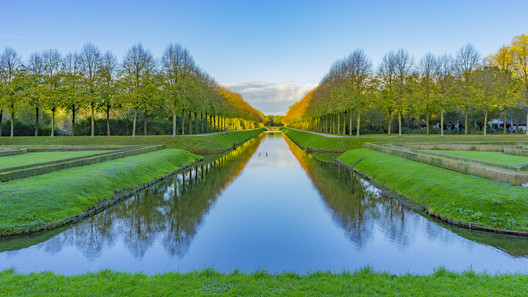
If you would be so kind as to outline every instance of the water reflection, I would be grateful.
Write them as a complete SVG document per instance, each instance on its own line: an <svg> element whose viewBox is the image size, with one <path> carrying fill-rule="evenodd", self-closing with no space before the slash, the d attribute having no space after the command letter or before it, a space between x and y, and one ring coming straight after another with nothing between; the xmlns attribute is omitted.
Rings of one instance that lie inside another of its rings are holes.
<svg viewBox="0 0 528 297"><path fill-rule="evenodd" d="M401 250L407 248L412 240L411 236L419 234L418 227L422 218L397 201L383 196L381 190L342 166L332 162L324 162L320 161L312 155L308 154L286 138L289 147L316 187L333 215L333 219L345 230L348 238L358 247L363 247L377 230L382 232L385 236L398 245ZM469 230L447 225L438 221L438 224L431 223L425 224L425 234L429 241L445 242L453 238L453 232L472 241L495 247L515 257L528 257L528 240L523 237L510 236ZM438 228L440 224L443 228Z"/></svg>
<svg viewBox="0 0 528 297"><path fill-rule="evenodd" d="M447 227L407 209L398 201L384 197L377 188L334 163L324 163L307 154L280 134L274 133L255 138L229 154L217 156L208 156L204 162L146 190L83 222L71 227L31 236L0 240L0 269L12 267L21 272L49 270L68 275L107 268L132 272L156 273L175 270L186 271L212 266L227 273L235 269L249 272L261 267L271 272L294 271L301 273L318 269L337 271L358 269L368 265L377 270L399 272L430 273L440 265L457 271L472 267L477 271L487 270L491 272L524 271L528 265L528 247L525 239L478 233Z"/></svg>

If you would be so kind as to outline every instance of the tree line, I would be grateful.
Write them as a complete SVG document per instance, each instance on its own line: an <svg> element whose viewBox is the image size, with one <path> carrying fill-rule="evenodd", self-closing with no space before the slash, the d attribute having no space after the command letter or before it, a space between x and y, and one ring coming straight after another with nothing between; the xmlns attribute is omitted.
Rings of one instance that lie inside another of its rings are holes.
<svg viewBox="0 0 528 297"><path fill-rule="evenodd" d="M302 100L292 105L283 120L286 125L293 127L331 133L347 133L351 136L353 130L360 136L362 115L376 111L381 117L377 121L386 120L386 131L390 136L393 122L397 122L398 135L402 136L402 118L411 115L423 120L425 124L426 134L430 134L431 118L437 119L441 135L444 135L444 115L448 112L457 112L463 115L464 134L468 134L468 115L472 110L482 113L484 136L489 114L493 111L502 113L504 121L504 133L506 133L506 121L509 109L527 109L528 103L528 36L523 34L514 37L510 44L502 47L495 53L483 58L471 44L461 47L454 56L447 54L439 56L428 53L415 63L414 58L405 50L391 51L385 54L376 72L372 62L362 50L355 50L349 56L335 62L317 87L306 95ZM526 118L528 122L528 112Z"/></svg>
<svg viewBox="0 0 528 297"><path fill-rule="evenodd" d="M136 136L138 112L143 112L145 136L147 132L147 119L149 114L156 110L164 110L172 112L172 136L190 134L194 131L205 133L223 130L255 127L264 120L262 113L249 105L241 96L222 87L210 76L196 65L188 50L176 43L167 46L160 59L156 59L152 54L139 43L131 47L121 61L110 51L102 53L94 44L86 43L81 51L63 55L57 50L52 49L34 53L24 62L14 49L6 47L0 56L0 128L4 111L9 114L11 125L10 137L15 136L14 125L17 113L23 110L32 109L34 113L35 127L35 137L39 132L39 119L43 110L51 115L51 137L55 135L55 116L58 110L66 110L71 114L72 134L74 134L76 121L80 112L88 114L91 122L91 137L95 136L94 130L96 113L106 114L107 136L111 136L110 121L110 112L116 110L133 110L132 137ZM177 128L177 117L182 125Z"/></svg>

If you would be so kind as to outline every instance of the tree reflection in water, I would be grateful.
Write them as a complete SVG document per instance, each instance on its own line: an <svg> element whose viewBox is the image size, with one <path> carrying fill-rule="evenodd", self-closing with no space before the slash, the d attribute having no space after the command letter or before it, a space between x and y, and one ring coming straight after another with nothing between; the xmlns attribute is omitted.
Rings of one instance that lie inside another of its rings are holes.
<svg viewBox="0 0 528 297"><path fill-rule="evenodd" d="M437 228L435 224L419 224L420 216L408 215L412 211L396 200L383 196L380 190L349 170L333 162L321 162L312 155L307 153L286 137L285 137L290 149L298 160L323 198L327 207L332 212L334 220L346 232L346 236L359 248L364 247L376 230L380 231L403 249L410 244L412 234L418 234L417 228L426 227L425 233L430 241L445 242L452 238L454 232L468 239L496 247L515 257L526 257L528 253L528 240L524 238L473 231L450 226L439 222L444 228Z"/></svg>
<svg viewBox="0 0 528 297"><path fill-rule="evenodd" d="M82 222L56 234L57 231L0 241L0 251L14 250L44 242L40 246L46 253L53 254L59 253L64 247L73 246L82 251L83 255L91 260L95 259L100 256L105 247L112 246L121 241L135 258L142 259L148 250L156 241L161 240L164 248L170 256L183 257L197 232L205 215L225 188L236 179L259 145L262 137L256 137L230 152L222 155L206 156L204 161L195 166L164 181L154 185L132 197Z"/></svg>

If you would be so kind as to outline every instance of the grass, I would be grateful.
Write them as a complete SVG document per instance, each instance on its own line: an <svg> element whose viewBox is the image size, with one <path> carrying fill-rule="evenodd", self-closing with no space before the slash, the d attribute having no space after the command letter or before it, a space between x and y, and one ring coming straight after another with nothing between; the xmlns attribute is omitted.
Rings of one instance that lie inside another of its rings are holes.
<svg viewBox="0 0 528 297"><path fill-rule="evenodd" d="M501 152L473 151L467 151L445 150L429 150L436 153L443 154L465 158L483 161L493 162L494 163L515 166L526 163L528 163L528 157L524 156L519 156L506 154Z"/></svg>
<svg viewBox="0 0 528 297"><path fill-rule="evenodd" d="M366 135L359 138L354 136L350 137L327 137L306 132L283 128L283 132L291 139L308 152L344 152L348 150L362 148L364 143L415 143L419 142L458 143L493 141L524 142L528 142L528 136L524 135L490 135L486 136L478 135L447 135L443 136L437 135L405 135L401 137L394 135L390 136L386 135Z"/></svg>
<svg viewBox="0 0 528 297"><path fill-rule="evenodd" d="M78 151L56 152L40 152L28 153L17 155L0 157L0 168L5 168L24 165L58 160L77 157L84 156L108 152L99 150L97 151Z"/></svg>
<svg viewBox="0 0 528 297"><path fill-rule="evenodd" d="M217 153L226 151L239 144L265 131L264 127L250 130L234 131L218 134L202 136L178 136L174 137L168 136L137 136L133 138L129 136L97 136L93 138L86 136L59 136L52 138L48 136L29 137L0 138L0 145L166 145L167 148L174 148L186 150L198 154Z"/></svg>
<svg viewBox="0 0 528 297"><path fill-rule="evenodd" d="M0 184L0 235L22 230L26 231L52 223L58 222L89 210L103 201L113 199L117 193L135 188L176 170L201 158L184 150L172 149L166 149L86 166L62 170L43 175L16 180Z"/></svg>
<svg viewBox="0 0 528 297"><path fill-rule="evenodd" d="M347 152L338 157L339 161L344 162L389 188L410 199L429 208L430 211L458 221L475 224L512 230L528 231L528 189L455 172L366 149L356 149Z"/></svg>
<svg viewBox="0 0 528 297"><path fill-rule="evenodd" d="M235 271L229 274L221 274L212 269L207 268L201 271L186 273L169 273L152 275L120 273L107 270L76 276L61 276L49 272L25 274L18 274L11 270L0 272L0 290L3 296L172 296L507 296L525 296L528 286L528 276L523 274L497 275L482 274L471 271L456 273L440 268L430 275L398 275L374 272L368 268L352 273L333 274L329 272L315 272L300 276L294 273L270 274L260 269L248 275Z"/></svg>

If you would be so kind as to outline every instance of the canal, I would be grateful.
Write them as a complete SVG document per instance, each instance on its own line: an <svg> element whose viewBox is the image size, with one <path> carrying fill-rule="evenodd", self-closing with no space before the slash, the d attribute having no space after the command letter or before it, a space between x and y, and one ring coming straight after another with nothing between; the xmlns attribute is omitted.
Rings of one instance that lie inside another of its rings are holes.
<svg viewBox="0 0 528 297"><path fill-rule="evenodd" d="M21 273L48 271L69 275L104 269L151 274L172 271L186 272L211 267L221 272L266 270L270 272L292 272L303 273L321 270L336 272L353 271L367 266L377 271L397 273L431 273L440 266L457 271L472 270L494 272L528 272L528 239L463 230L442 224L408 209L396 200L386 197L376 188L357 176L333 163L325 163L306 153L279 133L265 133L226 155L208 157L203 163L158 184L76 225L46 233L0 240L0 269L12 268Z"/></svg>

